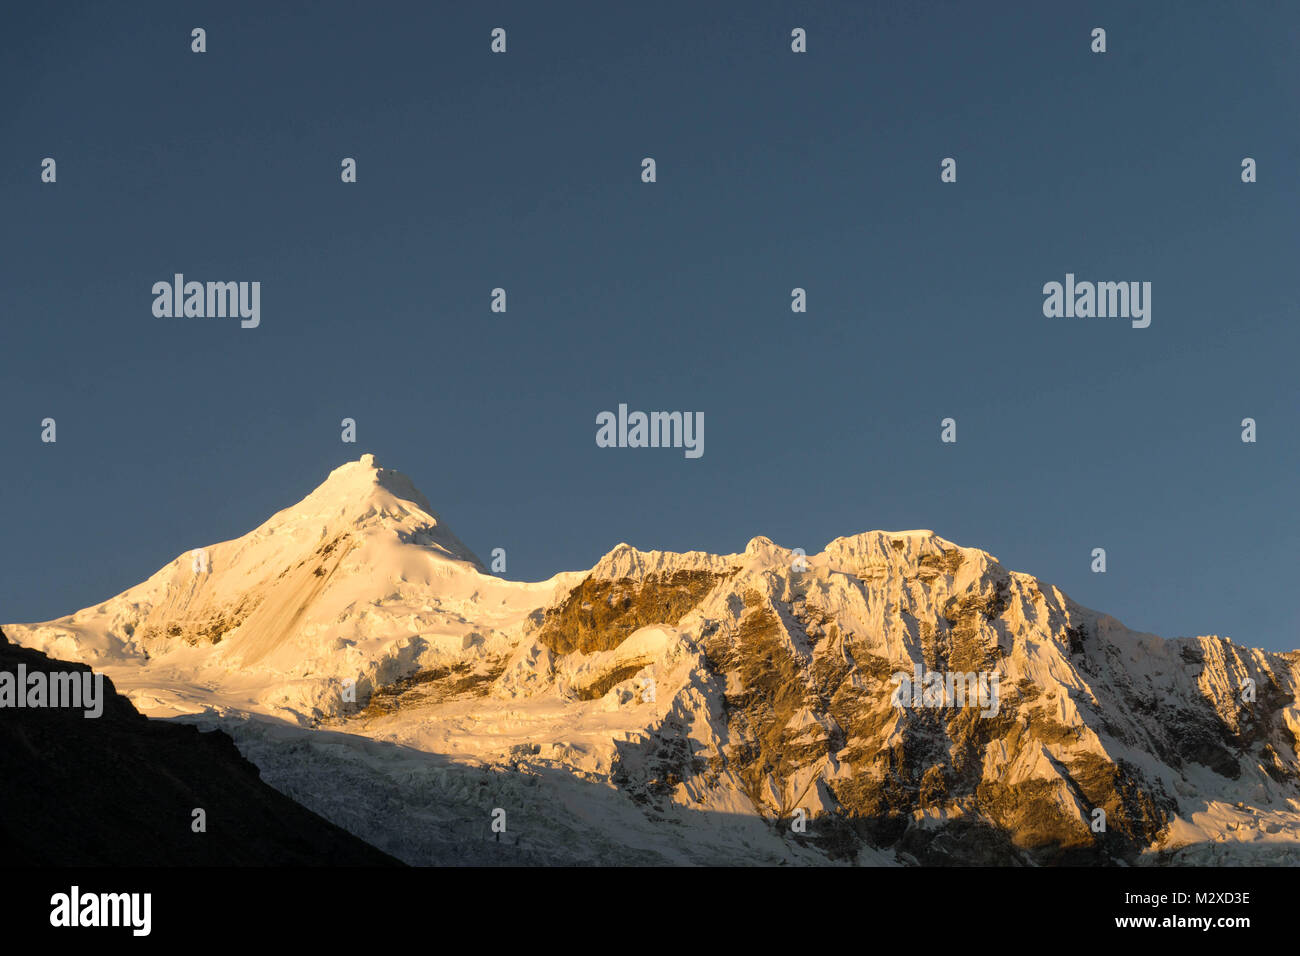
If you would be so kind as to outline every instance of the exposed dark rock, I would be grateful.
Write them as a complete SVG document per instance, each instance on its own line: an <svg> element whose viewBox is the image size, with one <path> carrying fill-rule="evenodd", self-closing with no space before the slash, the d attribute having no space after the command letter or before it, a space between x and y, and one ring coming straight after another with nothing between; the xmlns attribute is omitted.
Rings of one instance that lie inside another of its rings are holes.
<svg viewBox="0 0 1300 956"><path fill-rule="evenodd" d="M638 628L654 624L674 625L700 602L727 574L695 570L679 570L671 573L649 573L642 582L624 578L613 580L589 577L571 591L565 600L555 608L548 610L537 635L539 641L556 653L605 651L614 649Z"/></svg>
<svg viewBox="0 0 1300 956"><path fill-rule="evenodd" d="M102 716L88 719L80 708L0 708L0 857L13 864L76 866L233 865L399 865L397 861L308 810L261 781L257 768L241 756L231 738L221 731L201 732L193 725L146 719L104 679ZM21 663L28 672L88 672L86 665L54 660L41 653L13 645L0 632L0 671L16 672ZM206 812L206 832L192 832L193 812L198 807Z"/></svg>

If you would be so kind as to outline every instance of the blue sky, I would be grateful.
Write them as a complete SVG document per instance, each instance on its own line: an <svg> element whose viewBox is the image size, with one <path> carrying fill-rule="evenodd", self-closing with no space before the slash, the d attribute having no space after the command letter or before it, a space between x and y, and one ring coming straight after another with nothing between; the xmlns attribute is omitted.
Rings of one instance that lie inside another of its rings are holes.
<svg viewBox="0 0 1300 956"><path fill-rule="evenodd" d="M758 533L813 553L834 537L870 529L928 528L1059 586L1078 601L1165 636L1213 632L1272 649L1300 647L1296 601L1296 287L1300 10L1288 3L871 4L652 4L214 4L66 5L9 12L0 67L7 108L0 114L0 320L3 474L0 621L44 620L113 596L187 549L242 535L364 451L410 475L460 537L482 555L506 547L509 577L536 579L591 564L620 540L648 549L736 551ZM260 280L262 323L153 317L151 286L178 271L195 280ZM1070 272L1082 279L1152 282L1152 323L1043 317L1041 286ZM618 407L704 412L706 453L596 447L595 415ZM340 183L342 157L358 159L358 183ZM794 26L808 30L808 54L789 52ZM358 444L340 442L341 418L357 419ZM808 290L808 314L790 313L793 287ZM206 28L208 53L189 52L192 27ZM1242 417L1257 419L1259 442L1240 442ZM957 158L958 182L940 183L939 162ZM488 51L495 26L508 30L508 53ZM957 444L939 442L942 418L957 419ZM1107 549L1108 573L1090 573L1092 548ZM1094 26L1107 29L1108 53L1089 52ZM57 184L39 182L43 157L57 159ZM1258 160L1259 182L1240 182L1244 156ZM507 289L508 312L489 312L490 291ZM644 156L656 158L658 182L639 181ZM57 443L39 441L44 417L57 419Z"/></svg>

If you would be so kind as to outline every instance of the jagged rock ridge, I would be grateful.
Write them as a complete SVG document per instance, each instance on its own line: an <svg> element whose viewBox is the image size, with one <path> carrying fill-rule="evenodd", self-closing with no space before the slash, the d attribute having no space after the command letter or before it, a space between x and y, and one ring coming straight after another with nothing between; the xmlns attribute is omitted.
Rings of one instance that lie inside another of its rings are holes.
<svg viewBox="0 0 1300 956"><path fill-rule="evenodd" d="M276 786L410 862L428 862L500 837L483 827L475 793L490 780L497 806L518 798L529 861L970 863L1279 862L1300 858L1300 790L1297 786L1297 655L1266 653L1215 636L1162 641L1077 604L1053 587L927 531L870 532L837 539L807 558L759 536L739 554L645 552L620 544L591 569L532 584L494 578L445 526L409 481L365 459L339 468L316 492L245 537L210 548L211 570L196 579L184 556L124 595L58 621L12 629L25 645L65 649L103 667L146 709L225 725ZM375 766L347 805L314 785L342 746ZM896 675L929 675L996 692L997 702L902 696ZM434 835L403 838L421 802L446 824ZM401 747L401 774L362 746L364 739ZM355 811L389 786L387 826ZM190 621L222 618L219 641L189 640ZM288 721L270 734L265 717ZM585 826L585 850L570 838Z"/></svg>

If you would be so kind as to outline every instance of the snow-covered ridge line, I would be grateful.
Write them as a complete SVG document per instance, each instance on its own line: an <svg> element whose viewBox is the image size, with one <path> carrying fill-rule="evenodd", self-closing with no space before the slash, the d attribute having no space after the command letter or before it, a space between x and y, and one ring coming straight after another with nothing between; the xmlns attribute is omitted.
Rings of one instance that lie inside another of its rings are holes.
<svg viewBox="0 0 1300 956"><path fill-rule="evenodd" d="M409 479L366 456L335 469L318 489L241 537L180 556L144 582L107 601L48 623L4 626L12 641L100 668L146 713L222 722L311 807L401 856L393 834L376 834L355 805L384 790L358 778L346 805L313 790L314 774L338 772L339 741L358 737L395 746L374 767L417 803L436 793L464 802L481 784L524 799L538 774L606 815L604 824L543 815L532 820L548 860L574 862L571 831L594 825L609 828L594 845L616 847L621 834L637 832L643 860L700 862L701 845L729 861L1088 862L1261 858L1261 854L1300 852L1299 653L1272 654L1213 636L1167 640L1132 630L976 548L961 547L927 530L871 531L834 539L813 555L755 536L740 553L642 551L620 543L587 571L564 572L542 582L509 581L489 574ZM899 706L896 675L932 674L999 688L998 700L973 711L912 694ZM810 823L803 842L773 837L798 811ZM448 778L448 762L481 773L472 787ZM448 848L420 843L404 859L442 858ZM634 826L620 800L641 820L675 820L681 829ZM294 730L257 731L267 718Z"/></svg>

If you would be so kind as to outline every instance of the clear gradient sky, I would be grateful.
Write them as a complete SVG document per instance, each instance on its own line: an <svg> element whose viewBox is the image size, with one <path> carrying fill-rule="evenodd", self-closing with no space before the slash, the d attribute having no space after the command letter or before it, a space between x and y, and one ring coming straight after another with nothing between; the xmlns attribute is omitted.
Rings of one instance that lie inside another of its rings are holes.
<svg viewBox="0 0 1300 956"><path fill-rule="evenodd" d="M113 596L188 549L242 535L365 451L412 477L454 531L481 555L506 547L509 577L535 579L590 565L621 540L644 549L738 551L756 534L815 553L831 538L870 529L929 529L1035 575L1133 627L1169 636L1216 633L1273 650L1300 646L1295 506L1300 192L1300 7L1293 3L747 3L168 3L15 5L0 36L0 357L0 489L0 621L45 620ZM635 409L704 411L706 453L596 447L595 414L623 402ZM1070 272L1082 279L1152 281L1152 323L1043 317L1042 285ZM194 280L260 280L262 323L153 317L151 285L178 272ZM792 287L808 289L808 314L790 313ZM958 159L958 183L940 183L940 159ZM1089 52L1092 27L1108 29L1108 53ZM358 183L340 183L342 157L358 159ZM358 444L340 442L341 418L358 420ZM957 419L958 443L941 444L939 421ZM495 26L508 29L508 53L488 51ZM808 30L808 54L789 51L794 26ZM508 289L508 313L488 311L495 286ZM192 27L206 28L208 53L190 53ZM642 157L657 159L658 183L640 182ZM1108 573L1090 573L1092 548L1107 549ZM1258 183L1240 182L1244 156L1258 160ZM45 156L57 159L57 184L39 182ZM57 444L39 440L44 417L57 419ZM1258 421L1258 443L1239 440L1246 416Z"/></svg>

